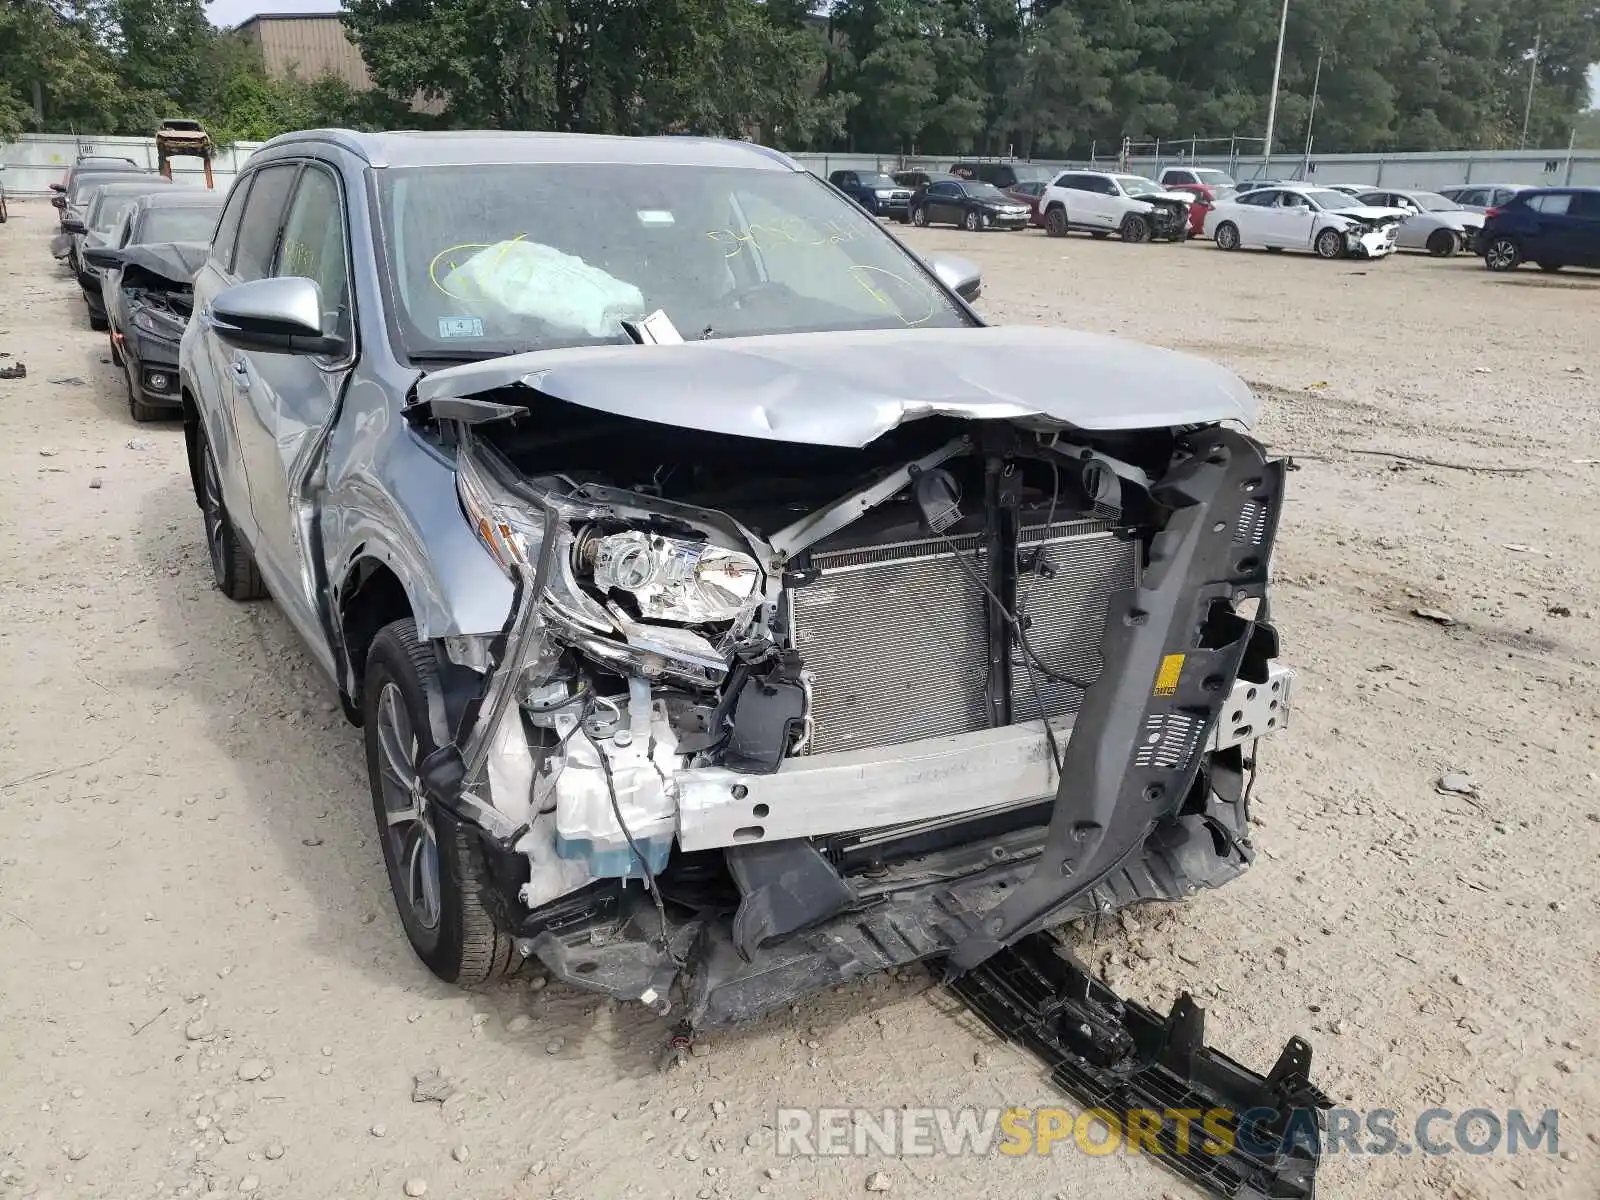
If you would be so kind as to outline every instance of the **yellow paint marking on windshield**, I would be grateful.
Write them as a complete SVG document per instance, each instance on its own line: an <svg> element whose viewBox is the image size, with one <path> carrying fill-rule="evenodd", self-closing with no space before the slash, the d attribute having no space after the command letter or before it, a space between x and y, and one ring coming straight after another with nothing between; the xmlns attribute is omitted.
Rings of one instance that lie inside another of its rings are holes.
<svg viewBox="0 0 1600 1200"><path fill-rule="evenodd" d="M451 298L466 301L482 299L481 295L462 295L445 286L440 270L442 260L446 269L442 273L443 277L447 277L477 253L500 244L500 259L508 252L511 245L526 238L526 233L519 233L513 238L497 243L463 243L450 246L438 252L429 263L429 280L439 292Z"/></svg>
<svg viewBox="0 0 1600 1200"><path fill-rule="evenodd" d="M792 246L811 248L830 245L840 245L857 240L863 236L861 229L843 225L835 217L819 223L799 217L791 217L775 223L751 222L744 231L728 228L711 230L705 235L711 240L729 248L725 250L725 258L737 257L748 246L758 250Z"/></svg>
<svg viewBox="0 0 1600 1200"><path fill-rule="evenodd" d="M906 277L886 269L864 264L857 264L848 268L851 276L869 296L900 319L906 326L913 327L929 320L934 316L936 309L931 291L924 286L921 297L927 302L927 310L917 317L907 316L880 286L890 281L900 285L908 294L918 290ZM876 283L872 276L883 277Z"/></svg>

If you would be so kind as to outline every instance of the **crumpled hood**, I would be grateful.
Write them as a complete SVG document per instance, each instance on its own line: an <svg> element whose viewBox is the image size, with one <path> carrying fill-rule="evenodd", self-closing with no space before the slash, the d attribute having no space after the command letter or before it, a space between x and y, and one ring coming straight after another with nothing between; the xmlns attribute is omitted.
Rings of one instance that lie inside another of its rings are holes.
<svg viewBox="0 0 1600 1200"><path fill-rule="evenodd" d="M1405 210L1396 208L1377 206L1358 205L1348 208L1342 208L1332 211L1337 215L1353 218L1365 223L1381 225L1406 219L1412 214Z"/></svg>
<svg viewBox="0 0 1600 1200"><path fill-rule="evenodd" d="M1142 201L1155 201L1179 203L1185 205L1192 205L1197 198L1191 193L1174 191L1163 191L1163 192L1143 194L1132 198Z"/></svg>
<svg viewBox="0 0 1600 1200"><path fill-rule="evenodd" d="M133 244L123 249L122 258L125 266L135 266L176 284L189 285L204 264L210 249L209 244L189 242Z"/></svg>
<svg viewBox="0 0 1600 1200"><path fill-rule="evenodd" d="M1484 217L1483 213L1467 210L1449 210L1445 211L1431 211L1421 215L1434 218L1444 224L1456 229L1472 228L1480 230L1484 222Z"/></svg>
<svg viewBox="0 0 1600 1200"><path fill-rule="evenodd" d="M418 404L520 386L569 402L631 418L724 434L796 443L862 447L908 420L940 415L979 420L1029 420L1093 431L1158 428L1231 421L1252 425L1259 405L1247 386L1235 374L1208 360L1112 337L1043 327L1012 326L957 329L909 329L772 335L659 345L626 345L537 351L444 369L421 378L415 387ZM537 412L538 398L529 395L525 405Z"/></svg>

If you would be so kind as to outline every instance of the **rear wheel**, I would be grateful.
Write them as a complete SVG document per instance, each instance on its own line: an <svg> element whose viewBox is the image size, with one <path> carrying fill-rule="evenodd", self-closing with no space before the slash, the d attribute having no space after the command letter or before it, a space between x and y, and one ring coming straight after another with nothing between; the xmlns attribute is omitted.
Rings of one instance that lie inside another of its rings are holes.
<svg viewBox="0 0 1600 1200"><path fill-rule="evenodd" d="M1240 239L1238 228L1231 222L1223 222L1217 228L1214 235L1215 244L1221 249L1230 251L1239 249Z"/></svg>
<svg viewBox="0 0 1600 1200"><path fill-rule="evenodd" d="M134 421L142 423L159 419L163 414L163 409L153 406L140 399L138 391L134 383L132 372L125 369L125 377L127 388L129 412Z"/></svg>
<svg viewBox="0 0 1600 1200"><path fill-rule="evenodd" d="M1343 234L1337 230L1329 228L1322 231L1317 237L1314 244L1315 253L1321 258L1328 260L1336 259L1343 256L1345 241Z"/></svg>
<svg viewBox="0 0 1600 1200"><path fill-rule="evenodd" d="M97 314L91 310L89 314L89 323L91 330L99 332L107 332L109 329L109 321L106 315L102 314Z"/></svg>
<svg viewBox="0 0 1600 1200"><path fill-rule="evenodd" d="M1045 216L1045 228L1048 236L1059 238L1067 236L1068 232L1068 220L1066 210L1058 205L1048 210Z"/></svg>
<svg viewBox="0 0 1600 1200"><path fill-rule="evenodd" d="M1119 229L1119 235L1123 241L1133 243L1143 243L1149 241L1151 236L1151 227L1149 221L1144 217L1138 214L1129 214L1124 219Z"/></svg>
<svg viewBox="0 0 1600 1200"><path fill-rule="evenodd" d="M1428 237L1426 244L1426 249L1429 254L1438 257L1449 257L1455 254L1458 247L1457 237L1447 229L1437 229Z"/></svg>
<svg viewBox="0 0 1600 1200"><path fill-rule="evenodd" d="M200 496L206 540L216 585L230 600L245 601L264 598L267 593L250 552L234 530L223 500L219 473L212 448L202 432L200 449L202 474Z"/></svg>
<svg viewBox="0 0 1600 1200"><path fill-rule="evenodd" d="M430 701L443 705L432 651L418 639L413 621L409 618L386 625L377 635L368 654L364 678L362 711L370 787L378 831L394 900L413 951L434 974L446 982L470 985L509 974L520 964L512 937L497 927L483 900L490 883L481 848L471 831L431 805L419 777L418 765L437 748L428 717Z"/></svg>
<svg viewBox="0 0 1600 1200"><path fill-rule="evenodd" d="M1484 250L1484 259L1487 268L1492 271L1501 272L1514 270L1522 261L1521 249L1516 239L1506 235L1499 235L1490 240Z"/></svg>

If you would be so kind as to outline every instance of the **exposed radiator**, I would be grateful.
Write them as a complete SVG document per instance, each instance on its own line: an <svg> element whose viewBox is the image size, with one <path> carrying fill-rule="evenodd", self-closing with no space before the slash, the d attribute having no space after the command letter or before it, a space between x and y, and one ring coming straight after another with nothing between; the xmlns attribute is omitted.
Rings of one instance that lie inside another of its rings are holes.
<svg viewBox="0 0 1600 1200"><path fill-rule="evenodd" d="M811 754L889 745L983 729L989 725L984 699L986 668L985 598L978 580L988 580L981 536L967 535L813 553L812 563L821 577L792 593L795 642L807 669L813 674ZM1100 669L1099 644L1110 592L1136 582L1137 560L1135 543L1115 535L1107 519L1056 521L1046 538L1043 526L1024 528L1018 540L1023 551L1040 548L1050 575L1024 573L1018 583L1019 612L1030 622L1029 640L1040 661L1074 678L1091 681ZM1013 653L1013 710L1016 721L1035 719L1042 710L1053 717L1076 711L1082 692L1034 671L1038 700L1019 647Z"/></svg>

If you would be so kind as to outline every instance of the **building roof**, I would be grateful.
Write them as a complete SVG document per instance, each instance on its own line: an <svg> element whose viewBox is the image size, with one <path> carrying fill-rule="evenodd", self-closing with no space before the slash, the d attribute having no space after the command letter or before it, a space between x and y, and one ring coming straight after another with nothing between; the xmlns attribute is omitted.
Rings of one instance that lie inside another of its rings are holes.
<svg viewBox="0 0 1600 1200"><path fill-rule="evenodd" d="M374 167L459 166L524 163L604 163L704 167L734 167L797 172L804 168L782 153L747 142L688 136L637 137L526 131L398 131L373 133L328 129L283 134L265 144L259 153L298 142L318 141L335 143L363 158Z"/></svg>

